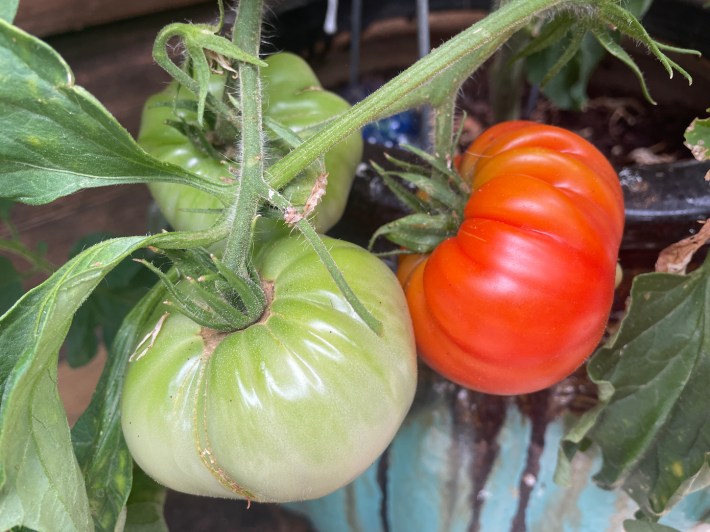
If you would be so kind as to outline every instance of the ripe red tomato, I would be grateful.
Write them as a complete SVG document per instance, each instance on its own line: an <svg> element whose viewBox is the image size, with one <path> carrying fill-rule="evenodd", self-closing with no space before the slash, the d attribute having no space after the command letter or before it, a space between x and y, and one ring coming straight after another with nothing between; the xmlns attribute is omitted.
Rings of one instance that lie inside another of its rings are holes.
<svg viewBox="0 0 710 532"><path fill-rule="evenodd" d="M559 128L522 121L504 122L486 131L470 145L459 164L460 174L470 183L472 191L458 233L437 246L430 256L409 272L402 272L420 357L431 367L453 381L471 389L498 394L516 394L536 391L557 383L580 366L602 338L612 301L618 250L624 223L623 197L618 178L607 159L588 142L574 133ZM401 267L411 268L411 259Z"/></svg>

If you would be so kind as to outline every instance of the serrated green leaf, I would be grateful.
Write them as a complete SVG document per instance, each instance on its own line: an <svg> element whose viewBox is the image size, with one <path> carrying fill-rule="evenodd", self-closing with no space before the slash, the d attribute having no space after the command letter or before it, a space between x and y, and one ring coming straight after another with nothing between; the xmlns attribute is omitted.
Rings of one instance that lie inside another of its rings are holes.
<svg viewBox="0 0 710 532"><path fill-rule="evenodd" d="M90 507L96 531L113 532L131 491L133 462L123 438L120 422L120 396L128 359L139 342L143 324L149 315L165 299L165 289L159 284L134 307L124 321L109 352L108 360L89 406L79 419L71 432L72 441L76 457L83 474Z"/></svg>
<svg viewBox="0 0 710 532"><path fill-rule="evenodd" d="M152 480L139 468L135 465L133 473L133 484L127 505L127 515L124 532L167 532L168 528L163 513L163 509L166 496L166 489Z"/></svg>
<svg viewBox="0 0 710 532"><path fill-rule="evenodd" d="M690 149L695 159L702 161L710 159L710 118L696 118L685 131L685 140L684 144Z"/></svg>
<svg viewBox="0 0 710 532"><path fill-rule="evenodd" d="M667 511L680 496L710 485L710 419L707 406L710 399L710 262L689 275L649 274L638 276L633 283L630 308L617 334L609 345L599 350L590 361L588 370L591 378L598 385L601 404L597 409L583 417L562 443L561 470L568 466L567 461L587 441L592 441L602 449L603 466L594 479L603 487L623 487L649 517L657 517Z"/></svg>
<svg viewBox="0 0 710 532"><path fill-rule="evenodd" d="M218 196L224 187L197 176L177 166L161 162L144 152L124 129L97 100L81 87L75 85L72 73L62 58L47 44L0 19L0 166L0 196L31 204L42 204L84 188L118 184L157 181L173 182L191 185Z"/></svg>
<svg viewBox="0 0 710 532"><path fill-rule="evenodd" d="M22 295L23 291L21 277L14 267L11 261L4 257L0 257L0 315L4 314Z"/></svg>
<svg viewBox="0 0 710 532"><path fill-rule="evenodd" d="M0 0L0 19L1 19L9 23L12 23L16 15L19 4L19 0Z"/></svg>

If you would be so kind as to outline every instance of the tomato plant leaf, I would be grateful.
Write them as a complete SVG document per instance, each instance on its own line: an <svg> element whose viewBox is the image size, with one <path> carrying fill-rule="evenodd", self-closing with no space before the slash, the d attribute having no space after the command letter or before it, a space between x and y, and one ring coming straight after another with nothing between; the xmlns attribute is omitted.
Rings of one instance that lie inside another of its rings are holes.
<svg viewBox="0 0 710 532"><path fill-rule="evenodd" d="M163 508L166 496L166 488L156 483L137 466L134 466L133 475L133 484L127 504L127 514L124 532L167 532L168 528L163 513Z"/></svg>
<svg viewBox="0 0 710 532"><path fill-rule="evenodd" d="M594 355L588 366L589 375L599 388L600 406L581 418L562 443L558 473L562 480L575 452L594 442L602 449L603 465L595 477L597 483L606 488L621 486L636 501L646 516L655 518L663 514L683 495L710 485L710 419L707 414L707 385L710 373L710 260L688 276L657 273L641 275L634 279L628 313L615 337Z"/></svg>
<svg viewBox="0 0 710 532"><path fill-rule="evenodd" d="M103 486L89 500L81 467L90 472L103 467L110 471L114 466L105 461L106 451L102 446L99 453L81 451L82 445L78 443L80 462L73 452L68 422L57 391L57 368L58 354L75 312L107 274L120 262L138 249L153 244L169 248L181 248L207 245L224 238L224 230L219 227L202 232L188 233L165 233L142 237L125 237L103 241L84 251L65 264L43 283L26 293L0 320L0 499L0 531L23 525L38 530L89 530L93 528L91 510L97 510L96 502L102 495ZM101 431L106 430L105 417L112 413L97 407L89 412L94 418L98 409L101 413L99 422ZM94 400L108 404L116 391L106 384L106 400L98 395ZM87 475L89 491L95 487L91 475ZM105 515L99 505L96 515L100 517ZM122 488L127 492L129 487L124 484Z"/></svg>
<svg viewBox="0 0 710 532"><path fill-rule="evenodd" d="M587 87L590 79L597 66L604 56L605 50L618 55L633 69L637 68L635 63L626 61L626 57L617 44L618 36L609 34L608 24L595 25L596 21L572 12L561 14L548 22L539 33L518 55L528 56L526 63L527 74L531 83L542 85L541 91L559 108L580 110L588 100ZM619 11L623 12L629 22L641 17L650 8L651 0L624 0ZM571 44L563 42L563 38L569 32L578 34L571 38ZM644 84L643 85L644 93L650 100ZM591 29L594 35L584 34ZM638 39L642 42L647 43L645 39ZM643 84L643 77L639 77Z"/></svg>
<svg viewBox="0 0 710 532"><path fill-rule="evenodd" d="M165 290L159 284L132 309L124 321L109 352L109 357L90 404L71 431L72 441L76 457L83 474L90 506L96 530L113 532L131 491L133 462L123 437L120 421L120 396L128 360L139 340L142 325L156 306L165 299Z"/></svg>
<svg viewBox="0 0 710 532"><path fill-rule="evenodd" d="M0 314L4 313L22 296L23 290L21 277L14 267L11 261L4 257L0 257Z"/></svg>
<svg viewBox="0 0 710 532"><path fill-rule="evenodd" d="M74 83L73 74L63 59L48 45L0 19L0 71L3 77L0 86L0 116L3 126L0 132L0 196L31 204L42 204L84 188L137 182L168 181L191 185L217 195L223 187L173 165L159 161L146 153L137 145L130 135L92 95Z"/></svg>
<svg viewBox="0 0 710 532"><path fill-rule="evenodd" d="M1 19L9 23L12 23L16 15L19 4L19 0L2 0L0 3L0 19Z"/></svg>
<svg viewBox="0 0 710 532"><path fill-rule="evenodd" d="M20 524L38 530L89 530L92 521L82 473L71 446L69 427L57 390L57 362L58 354L74 313L105 275L119 262L152 237L127 237L103 242L85 251L66 264L42 284L28 292L0 320L0 392L1 396L0 411L0 529L5 530Z"/></svg>
<svg viewBox="0 0 710 532"><path fill-rule="evenodd" d="M587 100L587 85L594 70L604 54L604 49L589 35L585 35L576 55L560 68L558 73L553 77L545 82L542 92L558 107L562 109L580 109ZM555 43L554 45L528 57L526 64L527 75L532 84L541 84L566 49L561 43Z"/></svg>
<svg viewBox="0 0 710 532"><path fill-rule="evenodd" d="M696 118L685 131L685 144L691 151L696 160L702 161L710 159L710 117L708 118Z"/></svg>

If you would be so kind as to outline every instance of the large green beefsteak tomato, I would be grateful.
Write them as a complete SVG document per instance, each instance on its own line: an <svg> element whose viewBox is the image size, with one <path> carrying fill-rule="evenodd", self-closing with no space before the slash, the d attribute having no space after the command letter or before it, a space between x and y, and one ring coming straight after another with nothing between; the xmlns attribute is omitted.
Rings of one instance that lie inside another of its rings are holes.
<svg viewBox="0 0 710 532"><path fill-rule="evenodd" d="M286 127L304 139L316 132L321 125L349 109L349 104L339 96L322 88L315 74L304 60L294 54L280 53L265 59L269 66L261 70L263 88L264 116ZM216 181L232 177L226 163L197 148L189 137L167 122L194 121L197 114L186 106L185 102L195 101L195 96L183 89L178 93L178 85L172 82L166 89L150 97L145 103L138 139L139 144L149 153L161 160L173 163ZM324 159L327 182L326 194L316 209L313 221L318 232L325 232L339 220L344 210L356 167L362 156L362 140L359 134L353 134L330 150ZM207 193L184 186L167 183L153 183L149 186L157 203L167 220L177 230L193 230L209 228L214 222L222 204ZM288 185L285 194L296 204L303 204L308 197L320 169L314 168ZM272 134L268 156L273 159L281 156L287 148L285 142L277 140ZM225 76L214 76L211 91L220 98L224 88ZM181 101L179 106L174 105L176 99Z"/></svg>
<svg viewBox="0 0 710 532"><path fill-rule="evenodd" d="M353 244L324 237L333 256L357 296L384 325L383 335L375 334L351 308L310 246L301 237L287 236L267 242L256 254L255 264L271 297L263 319L243 330L227 334L206 329L165 305L158 306L145 328L145 339L137 348L127 371L122 400L123 432L134 459L149 475L170 488L193 494L264 501L288 501L318 498L348 483L366 469L386 449L411 405L416 385L416 356L410 320L402 291L392 272L377 258Z"/></svg>

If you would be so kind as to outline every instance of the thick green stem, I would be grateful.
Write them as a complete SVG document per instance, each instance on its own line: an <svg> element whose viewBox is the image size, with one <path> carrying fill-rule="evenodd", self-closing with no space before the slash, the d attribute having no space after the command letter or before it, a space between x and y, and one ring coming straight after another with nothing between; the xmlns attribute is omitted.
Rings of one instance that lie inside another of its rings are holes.
<svg viewBox="0 0 710 532"><path fill-rule="evenodd" d="M330 254L321 238L306 218L295 222L295 226L309 243L329 273L343 295L355 311L374 333L379 335L383 334L383 325L359 299L348 284L333 258ZM277 191L266 187L262 191L262 197L267 198L272 205L283 211L290 207L290 202Z"/></svg>
<svg viewBox="0 0 710 532"><path fill-rule="evenodd" d="M447 100L433 108L433 140L432 145L434 149L434 155L438 157L443 157L448 155L451 151L451 144L452 140L455 110L455 101L457 91L452 92Z"/></svg>
<svg viewBox="0 0 710 532"><path fill-rule="evenodd" d="M214 226L202 231L187 232L187 231L164 232L156 234L145 241L143 247L155 246L161 249L189 249L209 246L225 238L226 236L225 224L219 221Z"/></svg>
<svg viewBox="0 0 710 532"><path fill-rule="evenodd" d="M253 221L256 217L260 202L259 189L263 179L264 161L264 152L262 128L262 110L261 89L258 66L241 62L238 68L238 86L241 106L240 121L240 136L238 150L240 163L234 200L226 209L228 222L231 228L226 244L222 262L238 275L247 278L249 274L249 260L253 234ZM261 35L261 22L262 0L242 0L238 6L234 28L233 41L237 46L251 54L258 55Z"/></svg>
<svg viewBox="0 0 710 532"><path fill-rule="evenodd" d="M269 168L269 184L279 190L320 156L339 142L367 124L396 112L404 100L409 105L417 102L409 97L439 76L465 63L468 71L461 76L463 80L473 69L467 59L479 50L484 49L490 53L480 54L478 65L482 64L495 49L493 43L501 43L525 25L534 16L556 7L583 3L576 0L515 0L489 15L485 19L459 34L416 63L379 89L376 93L356 104L352 109L308 139L303 144ZM430 95L425 91L419 91L418 105L426 103Z"/></svg>

